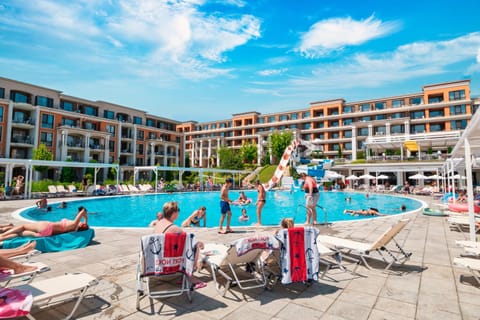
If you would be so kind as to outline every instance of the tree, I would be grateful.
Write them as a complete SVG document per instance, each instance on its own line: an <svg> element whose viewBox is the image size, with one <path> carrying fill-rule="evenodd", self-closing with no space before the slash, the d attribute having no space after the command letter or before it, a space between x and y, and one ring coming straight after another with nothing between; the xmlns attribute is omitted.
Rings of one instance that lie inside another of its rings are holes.
<svg viewBox="0 0 480 320"><path fill-rule="evenodd" d="M52 161L53 159L53 155L51 151L47 149L46 145L44 144L40 144L38 148L33 150L33 155L32 160L43 160ZM34 170L39 172L44 174L47 170L48 172L49 167L41 166L33 166Z"/></svg>
<svg viewBox="0 0 480 320"><path fill-rule="evenodd" d="M277 160L281 159L282 156L284 152L288 145L292 142L293 138L293 133L289 131L279 133L277 132L272 133L269 137L269 146L271 150L273 157ZM279 162L274 160L274 162L278 163Z"/></svg>
<svg viewBox="0 0 480 320"><path fill-rule="evenodd" d="M75 179L75 173L73 168L71 167L62 167L60 177L60 181L63 182L73 182ZM72 162L72 160L71 159L67 159L66 162Z"/></svg>
<svg viewBox="0 0 480 320"><path fill-rule="evenodd" d="M250 142L246 142L248 143L243 144L240 150L241 156L244 163L248 163L250 164L256 159L257 155L257 145L254 144Z"/></svg>
<svg viewBox="0 0 480 320"><path fill-rule="evenodd" d="M226 147L221 147L218 151L218 155L220 158L220 167L221 169L242 170L243 168L243 164L241 158L234 149Z"/></svg>

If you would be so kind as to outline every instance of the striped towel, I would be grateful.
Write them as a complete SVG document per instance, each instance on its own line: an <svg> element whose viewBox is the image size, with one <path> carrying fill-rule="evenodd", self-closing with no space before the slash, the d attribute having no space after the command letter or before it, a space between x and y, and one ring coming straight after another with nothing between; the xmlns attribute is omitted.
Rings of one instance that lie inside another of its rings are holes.
<svg viewBox="0 0 480 320"><path fill-rule="evenodd" d="M155 234L143 236L141 241L142 245L143 261L143 275L149 276L152 275L162 275L171 274L177 272L182 272L192 276L194 268L196 244L197 244L194 234L182 233L177 233Z"/></svg>
<svg viewBox="0 0 480 320"><path fill-rule="evenodd" d="M282 247L280 260L282 272L281 284L288 284L294 282L304 282L310 280L318 280L319 262L319 255L316 243L316 239L319 233L318 229L311 227L298 227L296 228L292 228L280 230L278 237L282 244Z"/></svg>
<svg viewBox="0 0 480 320"><path fill-rule="evenodd" d="M279 244L277 239L272 235L254 235L256 236L246 237L236 240L232 244L232 246L235 246L237 252L237 256L241 256L252 250L257 249L271 250L275 249L279 249Z"/></svg>

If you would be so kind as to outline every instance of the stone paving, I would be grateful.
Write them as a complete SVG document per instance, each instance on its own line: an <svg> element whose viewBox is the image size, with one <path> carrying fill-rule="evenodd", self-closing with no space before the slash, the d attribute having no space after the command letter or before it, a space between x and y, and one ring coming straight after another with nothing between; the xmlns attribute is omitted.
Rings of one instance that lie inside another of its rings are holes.
<svg viewBox="0 0 480 320"><path fill-rule="evenodd" d="M178 297L155 301L153 315L147 298L142 300L140 312L135 309L136 291L135 273L140 236L149 233L149 229L130 229L126 230L96 229L94 243L86 248L56 253L43 253L34 259L49 265L52 270L42 274L39 278L49 278L69 272L86 272L99 278L99 284L91 289L76 313L76 319L150 319L154 318L169 319L286 319L350 319L354 320L371 319L480 319L480 289L469 272L452 264L453 258L462 254L462 248L455 247L455 240L466 239L468 234L450 230L445 218L425 216L420 213L410 213L405 215L411 221L396 238L407 251L413 252L412 258L402 267L394 268L392 272L383 272L384 265L375 263L372 271L360 265L356 275L336 269L328 273L332 279L326 279L307 287L302 284L284 285L278 284L271 290L260 289L243 291L234 286L223 298L216 290L209 272L203 271L195 275L208 283L208 287L195 291L192 304L188 302L185 295ZM320 227L320 233L371 241L388 228L394 218L381 218L334 224L329 227ZM272 228L239 228L235 234L217 235L217 229L194 229L198 239L205 242L211 241L228 243L232 240L249 233L272 232ZM32 205L35 200L0 201L0 212L1 222L16 222L9 213L19 208ZM59 319L67 315L73 304L67 303L55 307L33 312L36 319ZM428 197L423 201L432 202Z"/></svg>

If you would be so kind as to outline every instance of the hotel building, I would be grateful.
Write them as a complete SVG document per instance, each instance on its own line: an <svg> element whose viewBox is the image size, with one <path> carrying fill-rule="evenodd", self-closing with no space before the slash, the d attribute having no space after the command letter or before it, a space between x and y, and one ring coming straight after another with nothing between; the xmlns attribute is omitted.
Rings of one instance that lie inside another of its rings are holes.
<svg viewBox="0 0 480 320"><path fill-rule="evenodd" d="M369 158L393 156L400 160L411 155L404 147L406 141L416 141L420 150L417 154L420 160L442 155L446 156L468 124L480 101L471 97L469 79L422 86L422 92L376 99L349 102L342 99L312 102L307 108L275 113L265 114L256 111L233 114L231 119L218 120L206 122L187 121L183 122L155 115L133 108L101 101L92 101L63 94L59 91L0 77L0 158L31 159L35 148L42 143L54 154L54 160L87 162L93 160L102 163L119 163L122 171L121 178L128 179L133 173L134 166L185 166L184 159L189 158L191 166L208 168L218 166L217 150L221 145L239 149L246 142L258 145L258 165L266 151L268 136L274 131L292 130L299 139L314 143L325 157L333 159L340 158L345 161L356 160L360 150Z"/></svg>

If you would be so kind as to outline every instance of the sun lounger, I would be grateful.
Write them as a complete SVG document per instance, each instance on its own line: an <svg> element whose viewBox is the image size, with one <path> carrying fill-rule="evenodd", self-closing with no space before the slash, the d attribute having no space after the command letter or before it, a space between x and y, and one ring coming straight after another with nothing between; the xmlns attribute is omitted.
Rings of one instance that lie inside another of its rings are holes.
<svg viewBox="0 0 480 320"><path fill-rule="evenodd" d="M53 185L49 185L48 187L47 185L48 191L48 196L52 197L56 197L58 196L58 192L56 188L57 187Z"/></svg>
<svg viewBox="0 0 480 320"><path fill-rule="evenodd" d="M242 290L248 290L267 286L267 280L262 259L262 254L268 253L269 250L279 250L279 241L272 235L252 235L252 236L241 238L232 242L230 246L226 246L222 244L207 243L202 253L204 262L210 267L212 275L217 291L224 297L232 284L236 284ZM220 275L225 281L224 290L221 289L221 283L216 275ZM246 272L242 272L241 267L245 267Z"/></svg>
<svg viewBox="0 0 480 320"><path fill-rule="evenodd" d="M455 242L457 246L461 246L467 248L467 247L476 248L480 248L480 242L475 241L463 240L456 240Z"/></svg>
<svg viewBox="0 0 480 320"><path fill-rule="evenodd" d="M370 265L367 263L366 259L370 254L372 252L377 252L387 265L384 270L389 270L393 264L397 264L401 265L410 259L411 253L405 252L398 242L394 238L405 226L409 220L407 219L402 219L394 224L375 241L370 243L356 241L332 236L320 235L317 240L328 247L332 247L347 253L352 253L358 255L367 268L371 269ZM388 249L387 246L392 240L395 243L396 249L395 251ZM387 254L383 254L384 251Z"/></svg>
<svg viewBox="0 0 480 320"><path fill-rule="evenodd" d="M132 192L137 193L141 191L135 186L131 184L129 184L127 185L130 192Z"/></svg>
<svg viewBox="0 0 480 320"><path fill-rule="evenodd" d="M472 274L474 278L480 286L480 259L464 257L457 257L453 260L454 265L460 266L468 269Z"/></svg>
<svg viewBox="0 0 480 320"><path fill-rule="evenodd" d="M66 319L72 318L80 303L90 287L97 284L98 282L96 278L86 273L71 273L60 276L43 280L32 282L26 285L15 287L15 289L24 290L31 292L33 296L33 308L47 308L52 305L62 303L67 301L76 300L76 302ZM30 314L26 316L31 319L35 318Z"/></svg>
<svg viewBox="0 0 480 320"><path fill-rule="evenodd" d="M51 270L49 266L39 262L22 262L22 264L36 267L36 270L17 274L9 273L9 270L3 273L0 273L0 287L9 287L13 285L17 285L21 280L23 284L31 283L38 274Z"/></svg>
<svg viewBox="0 0 480 320"><path fill-rule="evenodd" d="M144 297L148 296L150 300L150 304L153 314L153 298L165 298L175 296L179 296L186 292L188 300L192 300L193 285L190 281L194 268L196 245L196 240L194 234L185 232L180 234L174 233L145 235L141 239L141 248L137 268L137 291L136 308L140 310L140 300ZM180 275L180 281L176 281Z"/></svg>
<svg viewBox="0 0 480 320"><path fill-rule="evenodd" d="M65 188L63 185L58 185L56 186L57 194L58 196L62 196L62 197L67 195L69 193Z"/></svg>
<svg viewBox="0 0 480 320"><path fill-rule="evenodd" d="M449 222L450 228L451 229L455 229L461 232L464 232L464 229L469 229L470 223L470 219L468 215L464 214L460 215L450 215L447 219L448 224ZM479 226L480 220L479 218L475 218L475 222L476 224L475 228L475 232L479 232L480 228Z"/></svg>

